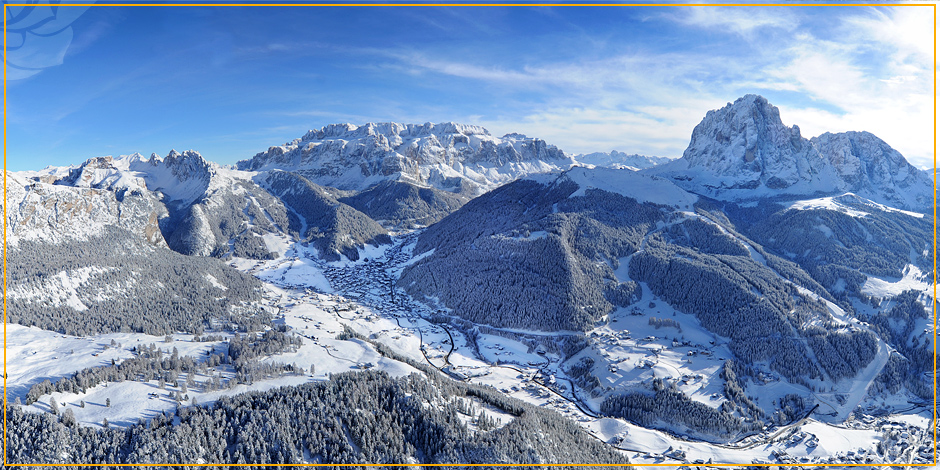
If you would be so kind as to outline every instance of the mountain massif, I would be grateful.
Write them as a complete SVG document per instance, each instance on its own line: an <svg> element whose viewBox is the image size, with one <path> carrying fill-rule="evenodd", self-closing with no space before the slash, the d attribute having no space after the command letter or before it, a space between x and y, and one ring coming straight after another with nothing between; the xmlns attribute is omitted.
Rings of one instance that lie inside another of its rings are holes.
<svg viewBox="0 0 940 470"><path fill-rule="evenodd" d="M786 127L781 121L779 110L759 95L747 95L718 110L709 111L693 131L690 144L681 158L648 170L652 174L669 178L687 190L722 200L739 201L767 198L822 196L851 192L876 202L903 209L926 211L933 205L932 179L927 172L916 169L886 143L868 132L827 133L809 140L802 136L797 126Z"/></svg>
<svg viewBox="0 0 940 470"><path fill-rule="evenodd" d="M359 127L348 124L335 124L313 131L282 146L272 147L248 160L238 162L237 169L255 171L275 168L295 172L318 184L345 190L363 190L383 181L401 181L447 191L476 195L527 174L570 168L576 162L557 148L542 140L518 134L508 134L500 138L495 137L482 127L451 123L418 125L391 123L369 124Z"/></svg>

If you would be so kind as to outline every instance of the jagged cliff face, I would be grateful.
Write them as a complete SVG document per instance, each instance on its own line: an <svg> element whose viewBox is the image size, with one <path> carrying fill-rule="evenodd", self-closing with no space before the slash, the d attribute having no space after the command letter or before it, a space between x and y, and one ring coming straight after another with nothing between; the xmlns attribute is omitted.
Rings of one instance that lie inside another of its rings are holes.
<svg viewBox="0 0 940 470"><path fill-rule="evenodd" d="M169 216L162 221L161 227L170 247L182 254L204 256L222 256L226 254L252 258L273 256L264 239L265 234L287 235L287 209L277 199L251 181L253 174L226 169L204 159L198 152L188 151L182 153L172 152L164 159L153 156L145 162L135 160L129 167L144 174L149 189L160 196L169 209Z"/></svg>
<svg viewBox="0 0 940 470"><path fill-rule="evenodd" d="M119 228L122 241L142 248L141 243L169 248L185 255L266 258L276 256L277 238L314 243L323 258L338 259L340 254L355 259L364 243L389 243L385 229L365 215L327 195L324 203L299 215L294 205L281 199L290 189L257 184L254 179L259 173L227 169L206 160L196 151L172 152L164 159L153 154L148 160L137 154L119 157L95 157L78 166L8 174L8 234L12 244L21 239L53 243L87 240L105 235L109 226ZM363 226L369 227L366 235L348 232Z"/></svg>
<svg viewBox="0 0 940 470"><path fill-rule="evenodd" d="M451 123L418 125L393 123L370 123L360 127L349 124L335 124L307 133L301 138L258 154L251 159L238 162L238 169L253 171L279 169L299 173L316 184L348 190L363 190L382 181L400 181L456 192L480 193L525 175L569 168L575 161L544 141L517 134L509 134L499 138L492 136L482 127Z"/></svg>
<svg viewBox="0 0 940 470"><path fill-rule="evenodd" d="M140 175L145 181L146 187L151 191L159 193L160 197L167 201L172 201L177 204L185 204L190 203L204 196L210 188L210 183L219 176L219 166L206 160L197 152L190 150L179 153L173 150L165 158L161 159L154 153L148 160L144 160L138 155L132 155L127 161L127 169Z"/></svg>
<svg viewBox="0 0 940 470"><path fill-rule="evenodd" d="M720 109L709 111L693 131L690 143L680 159L647 171L669 177L688 190L719 199L737 199L778 194L811 194L822 188L832 188L837 179L836 173L808 140L802 137L797 126L787 127L781 121L778 109L758 95L747 95Z"/></svg>
<svg viewBox="0 0 940 470"><path fill-rule="evenodd" d="M102 234L106 226L122 227L146 243L158 246L166 246L165 241L159 227L159 220L167 216L167 209L152 193L122 186L115 190L102 180L96 181L89 176L110 172L107 161L100 160L90 163L101 168L79 168L65 176L69 179L75 177L76 187L53 183L60 181L57 175L35 175L29 176L12 173L6 174L7 188L6 196L7 234L7 243L14 246L21 240L32 240L55 243L73 240L80 241ZM114 183L116 179L111 176L109 182Z"/></svg>
<svg viewBox="0 0 940 470"><path fill-rule="evenodd" d="M161 222L167 220L176 208L188 206L206 195L217 165L209 163L196 152L188 151L181 154L173 151L164 160L152 155L148 161L138 154L117 158L109 156L91 158L79 166L64 168L51 168L41 171L8 174L7 202L8 232L9 240L14 243L21 239L54 242L85 239L102 234L105 226L116 226L152 245L165 246L170 232L165 233L166 224ZM219 187L229 186L223 183Z"/></svg>
<svg viewBox="0 0 940 470"><path fill-rule="evenodd" d="M785 189L803 182L818 180L818 175L826 172L826 162L801 134L797 126L787 128L781 121L778 109L759 96L748 95L717 111L710 111L693 132L690 144L682 157L688 161L690 168L703 168L714 174L727 177L737 186L749 189L762 186L772 189Z"/></svg>
<svg viewBox="0 0 940 470"><path fill-rule="evenodd" d="M873 135L864 132L828 133L812 139L803 138L797 126L786 127L781 120L779 110L759 95L747 95L717 110L709 111L692 133L691 140L681 159L645 170L650 173L670 178L685 189L714 198L726 200L743 200L764 197L831 195L852 192L877 202L905 209L924 210L930 207L932 187L926 174L910 165L901 154Z"/></svg>
<svg viewBox="0 0 940 470"><path fill-rule="evenodd" d="M885 142L871 133L852 131L838 134L826 133L809 140L835 169L845 186L845 190L890 206L913 209L932 207L932 181L929 173L919 170L912 165L898 152Z"/></svg>

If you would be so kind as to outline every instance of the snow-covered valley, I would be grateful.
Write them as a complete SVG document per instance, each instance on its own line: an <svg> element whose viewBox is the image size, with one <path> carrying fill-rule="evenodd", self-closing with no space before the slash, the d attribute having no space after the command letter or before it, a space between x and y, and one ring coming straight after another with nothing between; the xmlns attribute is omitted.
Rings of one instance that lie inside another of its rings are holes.
<svg viewBox="0 0 940 470"><path fill-rule="evenodd" d="M847 398L817 393L820 406L790 425L774 426L718 444L699 440L678 429L668 432L641 427L625 420L604 416L599 412L601 397L592 397L569 378L570 365L590 357L602 385L620 389L659 379L674 383L693 400L717 409L725 400L719 375L724 360L731 356L726 340L705 330L695 317L677 311L644 288L642 298L631 309L619 309L588 334L590 346L563 361L559 353L532 346L544 332L488 327L472 341L454 323L442 320L448 311L415 300L394 286L391 276L410 263L416 232L395 237L393 245L367 252L359 261L323 262L309 247L284 242L282 256L272 260L233 259L230 264L265 281L264 301L276 311L274 325L286 325L288 334L302 338L302 346L260 359L266 363L294 364L303 370L245 384L236 382L232 366L220 364L171 384L156 380L103 383L79 393L57 392L42 396L26 410L36 413L50 413L50 402L57 402L59 414L68 409L82 426L128 426L186 406L211 404L223 396L329 379L330 374L367 369L381 370L394 377L423 372L400 360L384 356L374 346L381 343L403 357L433 367L453 379L490 386L514 398L554 410L577 423L597 439L624 452L633 462L682 465L696 462L743 463L923 462L930 452L928 430L931 410L927 404L860 398L853 420L832 420L824 403ZM205 360L210 351L222 350L231 336L224 334L212 341L195 341L193 335L152 336L129 333L76 337L8 324L8 400L24 400L30 386L42 380L65 377L84 368L128 360L134 347L153 344L167 355L191 356ZM768 370L761 384L751 384L747 391L765 401L801 389L780 379ZM487 414L503 425L513 417L492 410ZM346 329L352 329L358 337L336 339ZM889 434L909 436L891 440L889 446L883 445ZM470 413L467 423L474 424L478 416ZM651 319L672 319L662 326Z"/></svg>

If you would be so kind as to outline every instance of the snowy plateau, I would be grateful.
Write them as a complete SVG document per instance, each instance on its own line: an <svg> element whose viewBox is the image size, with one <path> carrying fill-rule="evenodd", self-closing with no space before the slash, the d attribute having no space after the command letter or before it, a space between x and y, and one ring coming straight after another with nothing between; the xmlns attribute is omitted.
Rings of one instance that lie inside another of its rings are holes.
<svg viewBox="0 0 940 470"><path fill-rule="evenodd" d="M885 142L863 131L804 138L796 126L784 127L776 106L750 94L704 116L682 157L674 160L615 152L570 155L540 139L512 133L498 138L479 126L456 124L333 124L229 166L215 164L196 152L92 158L75 166L6 173L6 459L10 464L403 464L652 464L683 469L700 465L926 465L935 462L935 387L933 174L913 167Z"/></svg>

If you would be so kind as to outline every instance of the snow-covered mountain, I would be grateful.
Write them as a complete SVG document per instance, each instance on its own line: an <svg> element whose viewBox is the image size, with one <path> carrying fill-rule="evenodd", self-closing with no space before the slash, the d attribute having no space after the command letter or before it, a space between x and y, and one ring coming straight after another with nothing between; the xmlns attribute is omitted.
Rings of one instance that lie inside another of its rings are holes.
<svg viewBox="0 0 940 470"><path fill-rule="evenodd" d="M647 156L636 154L629 154L613 150L610 152L597 152L586 154L575 155L574 159L580 163L600 167L624 169L643 169L667 163L673 160L669 158L653 156Z"/></svg>
<svg viewBox="0 0 940 470"><path fill-rule="evenodd" d="M762 97L748 94L721 109L709 111L693 131L690 143L679 160L647 170L651 173L667 176L691 191L721 199L740 199L783 194L811 194L838 185L838 178L834 170L806 138L802 138L798 126L786 127L780 119L779 110Z"/></svg>
<svg viewBox="0 0 940 470"><path fill-rule="evenodd" d="M612 263L637 251L647 230L656 230L669 212L690 211L698 198L667 180L627 170L576 167L561 174L536 175L518 180L478 197L422 233L414 250L415 254L429 253L402 273L399 285L417 298L434 297L457 315L472 321L497 326L548 331L589 329L593 323L612 310L616 299L628 299L635 294L636 285L613 283Z"/></svg>
<svg viewBox="0 0 940 470"><path fill-rule="evenodd" d="M514 134L495 137L482 127L448 122L439 124L369 123L360 127L350 124L334 124L310 131L302 137L280 146L272 147L248 160L238 162L237 167L242 170L259 171L277 169L299 173L316 184L347 190L363 190L382 181L394 180L454 192L466 192L476 195L526 175L567 169L576 162L557 148L540 139Z"/></svg>
<svg viewBox="0 0 940 470"><path fill-rule="evenodd" d="M797 386L860 397L889 359L889 348L869 327L847 318L831 286L829 270L851 262L835 259L820 269L811 257L794 257L799 265L766 249L741 231L752 226L762 228L754 233L776 248L791 246L778 243L777 222L787 220L792 238L813 239L817 255L858 258L854 249L863 250L866 232L879 257L869 264L903 266L911 261L896 257L927 246L922 218L872 207L862 230L839 229L855 222L838 219L839 214L793 210L777 205L724 214L714 204L680 188L668 180L636 171L581 167L556 175L539 175L521 179L478 197L422 233L414 246L417 261L404 269L397 284L416 298L425 298L470 322L496 327L544 331L583 330L593 337L610 330L638 331L667 324L677 329L668 333L674 348L690 338L714 336L711 342L724 342L744 375L762 369ZM626 356L587 353L577 356L597 379L586 378L583 392L606 396L601 411L616 416L631 416L631 401L642 398L628 394L645 383L638 379L646 366L631 369L628 381L608 372L631 367ZM746 427L735 416L768 417L775 409L770 401L730 399L749 410L709 418L708 422L728 421L730 429ZM894 243L882 227L910 225L909 243ZM691 426L690 432L722 438L722 431ZM827 235L816 226L837 219L843 223ZM761 388L753 384L754 395L780 393L773 387ZM695 361L683 359L698 354L682 352L683 368ZM861 263L837 272L846 278ZM856 275L850 282L864 283L864 276ZM665 421L672 423L684 419L678 414ZM698 385L683 391L694 397ZM569 376L580 374L582 369L573 366ZM916 322L907 321L904 328L916 328ZM843 239L853 248L838 247ZM646 336L651 342L663 333ZM613 392L604 386L618 383ZM601 341L591 348L604 348Z"/></svg>
<svg viewBox="0 0 940 470"><path fill-rule="evenodd" d="M867 132L847 132L838 134L826 133L809 140L835 169L845 186L842 190L851 192L863 197L895 207L913 209L926 209L932 206L933 183L930 172L919 170L909 163L901 154L875 135Z"/></svg>
<svg viewBox="0 0 940 470"><path fill-rule="evenodd" d="M79 167L59 168L48 168L43 171L7 173L6 183L7 243L14 247L22 240L34 240L49 243L60 243L72 240L82 241L103 233L108 226L120 227L153 245L165 246L166 242L160 230L159 221L167 216L167 209L154 194L148 191L143 180L113 168L111 157L94 158Z"/></svg>
<svg viewBox="0 0 940 470"><path fill-rule="evenodd" d="M876 202L911 210L926 210L932 203L932 186L927 175L909 164L902 155L870 133L856 132L823 135L810 139L803 138L797 125L786 127L781 120L779 110L763 97L756 95L746 95L718 110L709 111L693 131L690 143L680 159L644 171L669 178L692 192L723 200L746 200L768 197L831 195L854 192Z"/></svg>
<svg viewBox="0 0 940 470"><path fill-rule="evenodd" d="M51 183L58 185L114 191L149 191L162 200L185 204L190 203L205 195L213 178L217 176L220 166L206 160L197 152L189 150L182 153L172 150L165 159L153 153L148 160L138 153L116 157L108 156L94 157L77 166L62 168L51 167L39 172L28 173L34 180ZM217 181L216 187L224 186L225 181Z"/></svg>
<svg viewBox="0 0 940 470"><path fill-rule="evenodd" d="M146 158L138 154L116 157L95 157L79 165L10 174L8 192L8 214L11 244L23 239L58 243L68 241L81 242L106 233L108 227L119 227L128 235L152 245L168 247L184 255L265 258L278 250L281 237L314 243L323 258L334 259L341 253L354 259L363 242L379 243L386 232L383 228L353 207L338 201L322 189L318 191L325 199L311 212L309 199L301 203L285 195L305 190L310 183L298 175L294 178L297 187L290 190L265 184L268 173L248 172L224 168L191 150L180 153L173 150L164 159L156 155ZM357 230L356 234L345 232L347 228Z"/></svg>

